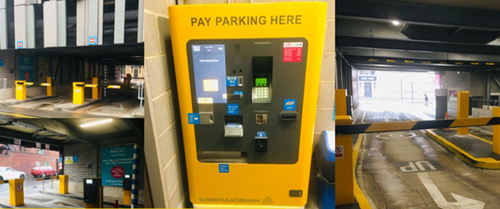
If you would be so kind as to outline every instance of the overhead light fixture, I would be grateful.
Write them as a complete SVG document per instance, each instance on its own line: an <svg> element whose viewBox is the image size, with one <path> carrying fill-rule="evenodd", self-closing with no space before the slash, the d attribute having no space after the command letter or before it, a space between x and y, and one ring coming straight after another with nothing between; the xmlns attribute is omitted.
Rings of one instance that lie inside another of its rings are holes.
<svg viewBox="0 0 500 209"><path fill-rule="evenodd" d="M394 26L398 26L402 23L401 22L397 20L393 20L392 23Z"/></svg>
<svg viewBox="0 0 500 209"><path fill-rule="evenodd" d="M84 128L98 125L111 122L114 120L110 118L111 119L107 119L96 121L91 122L82 124L81 123L80 127Z"/></svg>

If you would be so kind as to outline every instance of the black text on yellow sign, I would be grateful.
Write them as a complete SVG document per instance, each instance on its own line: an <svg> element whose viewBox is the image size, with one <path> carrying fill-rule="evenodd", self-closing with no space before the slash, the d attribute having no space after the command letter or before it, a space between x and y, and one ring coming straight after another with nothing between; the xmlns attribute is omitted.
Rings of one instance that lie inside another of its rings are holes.
<svg viewBox="0 0 500 209"><path fill-rule="evenodd" d="M243 26L266 25L297 25L302 24L302 15L275 15L271 16L228 16L206 17L191 17L191 26L194 27L223 26Z"/></svg>

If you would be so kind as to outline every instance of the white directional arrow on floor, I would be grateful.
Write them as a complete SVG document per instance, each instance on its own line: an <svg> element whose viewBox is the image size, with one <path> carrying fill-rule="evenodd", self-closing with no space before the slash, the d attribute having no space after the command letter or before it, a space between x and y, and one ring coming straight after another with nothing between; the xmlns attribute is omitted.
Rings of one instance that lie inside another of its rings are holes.
<svg viewBox="0 0 500 209"><path fill-rule="evenodd" d="M438 206L439 208L446 209L466 209L464 208L471 209L482 209L486 203L468 198L457 194L451 193L451 195L455 198L457 202L448 202L427 173L418 173L417 175L428 191Z"/></svg>

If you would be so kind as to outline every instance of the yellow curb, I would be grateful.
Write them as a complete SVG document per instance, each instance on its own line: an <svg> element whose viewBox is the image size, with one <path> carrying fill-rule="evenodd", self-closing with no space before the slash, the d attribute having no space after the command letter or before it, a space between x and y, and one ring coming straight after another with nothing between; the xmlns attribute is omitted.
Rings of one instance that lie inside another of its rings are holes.
<svg viewBox="0 0 500 209"><path fill-rule="evenodd" d="M444 138L429 130L427 130L426 133L429 137L433 139L448 150L449 151L453 153L463 161L470 165L474 167L486 169L500 169L500 161L498 161L492 158L476 158L471 155L453 144Z"/></svg>
<svg viewBox="0 0 500 209"><path fill-rule="evenodd" d="M359 187L356 180L356 178L354 175L354 195L357 201L360 208L363 209L371 209L371 207L367 199L362 192ZM359 150L364 139L364 134L359 134L358 139L353 149L353 168L355 172L355 170L358 157Z"/></svg>

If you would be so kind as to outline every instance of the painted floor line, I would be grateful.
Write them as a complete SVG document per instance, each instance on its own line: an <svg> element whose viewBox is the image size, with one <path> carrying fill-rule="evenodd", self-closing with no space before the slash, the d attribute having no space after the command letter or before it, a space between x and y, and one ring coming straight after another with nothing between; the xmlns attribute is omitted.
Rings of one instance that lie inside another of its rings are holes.
<svg viewBox="0 0 500 209"><path fill-rule="evenodd" d="M371 207L367 199L361 190L356 180L356 176L354 176L354 195L357 201L360 208L363 209L371 209ZM358 157L359 150L364 139L365 134L359 134L359 135L353 150L353 170L354 168L355 170Z"/></svg>
<svg viewBox="0 0 500 209"><path fill-rule="evenodd" d="M25 118L39 118L37 117L31 116L20 114L14 113L0 112L0 115L6 115L18 117Z"/></svg>
<svg viewBox="0 0 500 209"><path fill-rule="evenodd" d="M472 134L468 134L471 135L473 137L483 141L490 144L494 144L492 142L478 136Z"/></svg>

